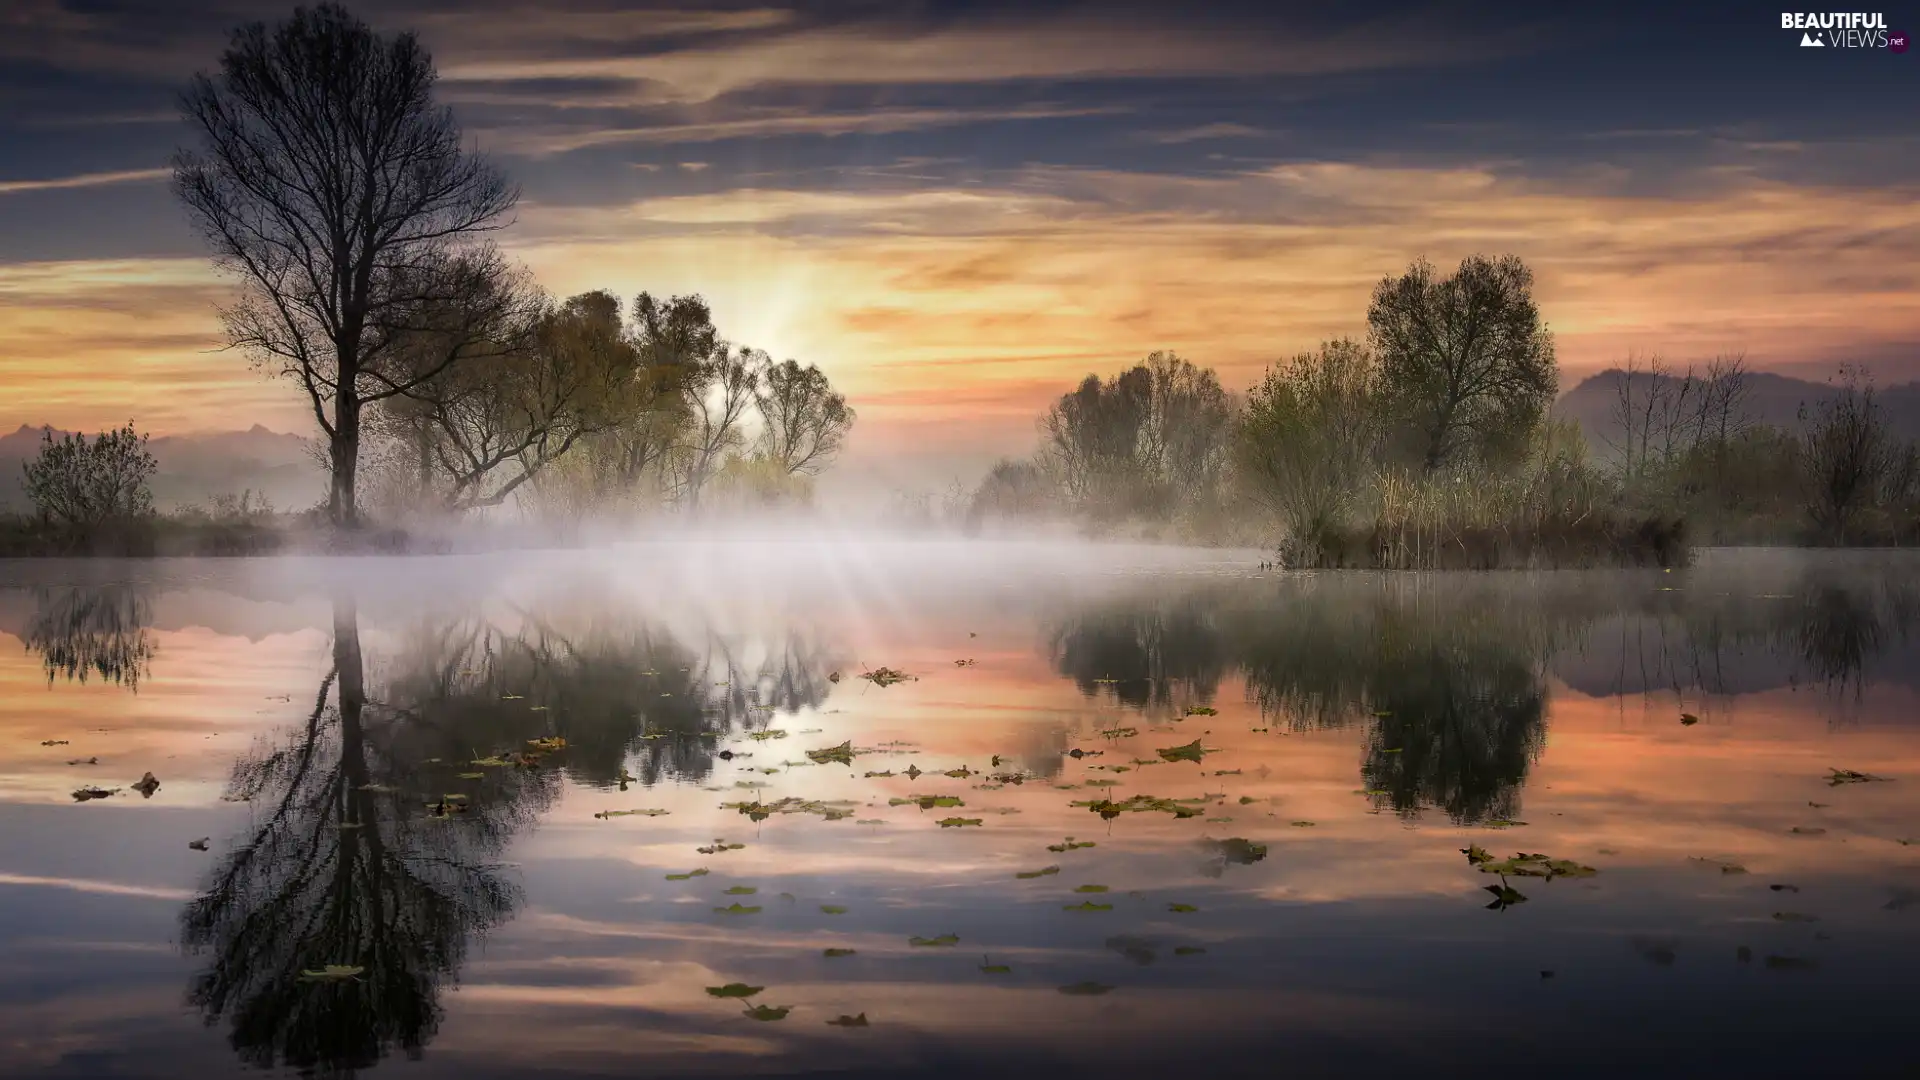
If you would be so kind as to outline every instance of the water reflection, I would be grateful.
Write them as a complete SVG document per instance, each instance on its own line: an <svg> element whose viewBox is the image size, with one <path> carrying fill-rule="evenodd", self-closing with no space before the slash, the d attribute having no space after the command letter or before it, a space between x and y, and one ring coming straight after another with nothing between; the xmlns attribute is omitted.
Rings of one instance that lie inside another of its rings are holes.
<svg viewBox="0 0 1920 1080"><path fill-rule="evenodd" d="M234 1051L249 1065L335 1075L371 1066L395 1048L416 1058L439 1025L441 985L455 977L473 935L510 918L519 893L495 860L507 838L553 797L554 776L529 770L494 770L457 815L423 813L420 778L462 751L468 733L418 723L403 709L369 702L355 598L343 593L333 601L333 668L321 683L305 728L237 763L228 797L253 803L260 814L250 835L233 846L202 893L181 914L182 943L188 950L212 955L187 995L211 1025L226 1017ZM352 974L315 982L331 966Z"/></svg>
<svg viewBox="0 0 1920 1080"><path fill-rule="evenodd" d="M151 603L144 590L130 585L40 587L34 591L34 611L21 636L27 649L41 658L49 686L60 676L84 683L92 676L136 690L149 669L157 648L150 627L152 618Z"/></svg>

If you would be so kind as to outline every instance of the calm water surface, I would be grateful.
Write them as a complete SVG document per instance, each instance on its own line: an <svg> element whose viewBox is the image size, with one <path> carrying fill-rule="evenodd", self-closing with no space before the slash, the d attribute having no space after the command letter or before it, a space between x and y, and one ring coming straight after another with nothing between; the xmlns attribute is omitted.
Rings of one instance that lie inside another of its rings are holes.
<svg viewBox="0 0 1920 1080"><path fill-rule="evenodd" d="M1677 573L1399 576L1261 573L1253 556L1123 548L722 543L501 557L168 563L0 562L0 1073L11 1076L217 1076L255 1071L431 1077L827 1075L1498 1075L1910 1075L1920 926L1920 558L1901 554L1711 553ZM913 677L887 686L860 677L883 666Z"/></svg>

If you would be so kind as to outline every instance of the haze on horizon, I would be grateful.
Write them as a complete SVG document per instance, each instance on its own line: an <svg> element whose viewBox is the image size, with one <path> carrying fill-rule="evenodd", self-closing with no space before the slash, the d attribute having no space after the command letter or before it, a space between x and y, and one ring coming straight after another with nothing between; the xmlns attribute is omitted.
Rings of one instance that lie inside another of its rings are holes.
<svg viewBox="0 0 1920 1080"><path fill-rule="evenodd" d="M1883 50L1809 49L1752 5L1696 5L1684 16L1648 3L1572 12L1519 5L1376 4L1357 20L1267 4L854 4L654 7L586 2L536 7L478 0L460 5L354 3L378 29L417 28L441 67L441 99L525 193L503 245L557 297L592 289L705 294L729 339L822 367L860 414L840 475L934 481L1032 447L1034 417L1087 372L1112 374L1156 349L1173 349L1243 390L1274 360L1363 329L1368 290L1421 254L1446 267L1472 252L1519 254L1536 273L1541 310L1558 341L1564 388L1638 350L1683 359L1743 351L1754 368L1820 379L1847 360L1871 366L1883 384L1920 377L1914 315L1920 314L1920 142L1907 109L1920 59ZM220 280L166 186L168 156L185 139L172 96L190 73L211 68L234 25L285 17L291 4L214 0L168 5L15 0L0 23L0 432L26 424L93 430L132 419L155 435L264 426L310 435L304 395L220 348Z"/></svg>

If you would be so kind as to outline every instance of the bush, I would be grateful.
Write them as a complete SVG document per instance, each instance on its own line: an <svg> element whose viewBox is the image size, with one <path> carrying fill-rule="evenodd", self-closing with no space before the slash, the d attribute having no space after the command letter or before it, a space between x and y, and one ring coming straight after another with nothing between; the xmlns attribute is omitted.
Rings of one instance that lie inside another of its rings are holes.
<svg viewBox="0 0 1920 1080"><path fill-rule="evenodd" d="M68 434L56 441L50 431L45 434L38 456L23 465L26 491L43 531L67 549L112 550L132 555L151 545L150 525L153 514L150 480L158 465L146 448L146 437L136 433L130 421L123 429L98 435L91 441L81 434Z"/></svg>

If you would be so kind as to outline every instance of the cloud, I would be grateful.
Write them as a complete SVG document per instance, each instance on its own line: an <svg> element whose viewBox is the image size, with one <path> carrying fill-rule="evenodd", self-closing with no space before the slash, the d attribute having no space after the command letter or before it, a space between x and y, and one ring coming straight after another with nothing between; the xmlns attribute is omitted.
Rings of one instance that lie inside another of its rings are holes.
<svg viewBox="0 0 1920 1080"><path fill-rule="evenodd" d="M92 173L42 180L0 180L0 196L37 191L86 188L117 184L148 182L171 177L171 171L163 168L143 169Z"/></svg>
<svg viewBox="0 0 1920 1080"><path fill-rule="evenodd" d="M1230 122L1216 122L1197 126L1170 131L1142 132L1139 137L1145 141L1163 144L1174 145L1197 141L1207 141L1223 139L1267 138L1277 133L1245 124Z"/></svg>
<svg viewBox="0 0 1920 1080"><path fill-rule="evenodd" d="M1467 37L1443 23L1356 24L1316 33L1296 25L1283 35L1259 25L1209 26L1197 22L1149 21L1110 14L1009 19L913 26L881 22L807 27L790 32L650 53L591 56L532 39L522 49L490 57L452 57L442 69L449 82L571 78L628 79L643 103L707 101L756 86L965 84L1029 80L1316 75L1450 64L1514 52L1530 44L1525 32L1489 32Z"/></svg>

